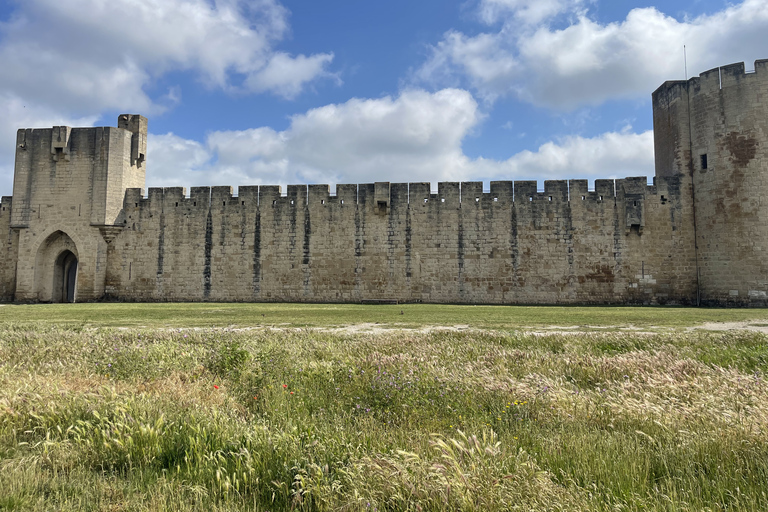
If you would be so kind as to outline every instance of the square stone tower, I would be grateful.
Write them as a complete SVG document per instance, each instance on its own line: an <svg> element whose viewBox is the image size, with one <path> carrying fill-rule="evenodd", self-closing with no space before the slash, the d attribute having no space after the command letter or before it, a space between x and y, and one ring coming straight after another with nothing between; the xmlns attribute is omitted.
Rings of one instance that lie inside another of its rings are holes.
<svg viewBox="0 0 768 512"><path fill-rule="evenodd" d="M74 128L64 126L42 129L20 129L17 135L16 158L10 227L19 233L15 300L20 301L50 301L57 302L94 299L104 295L107 243L115 229L122 227L119 220L126 188L144 188L146 171L147 120L144 116L123 114L118 117L118 127Z"/></svg>

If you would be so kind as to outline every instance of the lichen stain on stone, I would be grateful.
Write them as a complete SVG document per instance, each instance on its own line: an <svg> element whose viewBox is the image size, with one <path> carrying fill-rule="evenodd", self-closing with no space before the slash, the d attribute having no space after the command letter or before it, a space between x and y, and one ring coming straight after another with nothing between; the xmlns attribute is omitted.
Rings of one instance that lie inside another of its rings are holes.
<svg viewBox="0 0 768 512"><path fill-rule="evenodd" d="M729 132L721 141L721 146L729 151L731 160L734 165L738 167L745 167L756 157L758 141L753 137L741 134L737 132Z"/></svg>

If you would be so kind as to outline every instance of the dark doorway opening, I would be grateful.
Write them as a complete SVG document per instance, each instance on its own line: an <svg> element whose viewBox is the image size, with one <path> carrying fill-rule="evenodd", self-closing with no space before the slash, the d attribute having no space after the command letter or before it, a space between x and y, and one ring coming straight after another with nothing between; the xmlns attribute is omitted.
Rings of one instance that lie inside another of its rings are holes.
<svg viewBox="0 0 768 512"><path fill-rule="evenodd" d="M55 264L53 290L52 298L53 302L66 302L70 303L75 302L76 298L77 273L78 263L77 257L70 251L66 250L57 257Z"/></svg>

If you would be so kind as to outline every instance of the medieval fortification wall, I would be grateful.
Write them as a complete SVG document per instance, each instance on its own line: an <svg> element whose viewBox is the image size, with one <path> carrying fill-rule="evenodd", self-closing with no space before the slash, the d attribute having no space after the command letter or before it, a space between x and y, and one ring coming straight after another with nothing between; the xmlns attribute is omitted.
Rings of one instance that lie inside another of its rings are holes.
<svg viewBox="0 0 768 512"><path fill-rule="evenodd" d="M617 181L617 195L612 181L598 181L595 192L588 192L586 181L550 181L539 194L535 182L495 182L485 194L480 183L439 183L438 194L430 194L429 183L338 185L336 196L329 196L327 185L289 186L284 197L277 187L241 187L236 198L229 187L193 188L188 199L181 188L149 189L149 199L143 199L139 190L128 190L124 210L126 227L110 245L107 294L138 300L305 301L358 301L368 299L395 299L402 301L477 303L524 303L689 302L694 295L691 258L669 256L691 253L692 237L679 236L692 213L681 204L678 178L663 179L656 187L648 187L644 178Z"/></svg>
<svg viewBox="0 0 768 512"><path fill-rule="evenodd" d="M13 197L3 197L0 207L0 299L7 301L128 300L353 302L376 300L504 304L544 303L559 304L693 304L768 305L768 265L761 253L768 242L768 153L768 61L757 61L755 73L745 73L743 64L719 68L687 81L667 82L653 94L657 176L649 187L646 177L596 181L594 192L588 190L586 180L546 181L540 193L535 182L492 182L488 193L480 182L440 183L434 195L428 183L339 185L332 196L327 185L290 185L285 193L273 186L223 187L172 188L144 191L147 120L140 116L120 116L117 128L55 128L19 131Z"/></svg>

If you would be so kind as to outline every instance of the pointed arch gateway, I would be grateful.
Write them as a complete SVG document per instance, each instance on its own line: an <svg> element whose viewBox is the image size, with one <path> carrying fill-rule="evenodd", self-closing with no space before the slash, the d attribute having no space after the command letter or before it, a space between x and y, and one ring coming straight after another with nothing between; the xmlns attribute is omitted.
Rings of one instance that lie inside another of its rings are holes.
<svg viewBox="0 0 768 512"><path fill-rule="evenodd" d="M35 265L35 289L39 300L43 302L75 302L77 297L78 252L75 244L71 237L62 231L56 231L47 237L40 246L37 253Z"/></svg>

